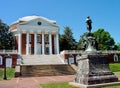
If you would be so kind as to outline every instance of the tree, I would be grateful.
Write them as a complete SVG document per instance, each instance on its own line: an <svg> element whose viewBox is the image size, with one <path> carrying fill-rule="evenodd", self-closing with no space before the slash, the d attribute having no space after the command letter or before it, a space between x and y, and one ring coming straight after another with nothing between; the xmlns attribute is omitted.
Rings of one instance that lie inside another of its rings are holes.
<svg viewBox="0 0 120 88"><path fill-rule="evenodd" d="M84 50L83 40L85 40L86 36L85 38L86 34L87 33L85 33L81 35L80 38L79 43L78 41L77 49L80 50Z"/></svg>
<svg viewBox="0 0 120 88"><path fill-rule="evenodd" d="M119 50L120 52L120 43L116 43L118 44L115 46L117 46L117 50Z"/></svg>
<svg viewBox="0 0 120 88"><path fill-rule="evenodd" d="M13 42L14 40L12 34L9 30L9 26L8 25L4 23L0 20L0 50L7 49L8 50L9 49L13 49Z"/></svg>
<svg viewBox="0 0 120 88"><path fill-rule="evenodd" d="M93 33L95 38L96 38L96 39L98 43L98 49L101 50L110 50L114 49L115 45L114 39L113 39L109 33L110 32L104 31L104 29L99 29Z"/></svg>
<svg viewBox="0 0 120 88"><path fill-rule="evenodd" d="M64 26L64 34L62 35L60 35L60 51L65 50L72 50L76 49L77 45L77 43L73 37L73 34L71 30L67 25L65 28Z"/></svg>

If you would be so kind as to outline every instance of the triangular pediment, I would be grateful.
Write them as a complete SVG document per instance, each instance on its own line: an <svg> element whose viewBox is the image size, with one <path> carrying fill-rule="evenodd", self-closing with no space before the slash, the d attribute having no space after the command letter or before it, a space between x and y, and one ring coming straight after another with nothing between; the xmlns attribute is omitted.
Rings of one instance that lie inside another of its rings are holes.
<svg viewBox="0 0 120 88"><path fill-rule="evenodd" d="M38 16L34 17L35 18L31 17L23 19L23 18L19 20L23 22L20 23L20 25L33 26L51 26L58 27L56 24L56 22L52 20L50 20L46 18Z"/></svg>

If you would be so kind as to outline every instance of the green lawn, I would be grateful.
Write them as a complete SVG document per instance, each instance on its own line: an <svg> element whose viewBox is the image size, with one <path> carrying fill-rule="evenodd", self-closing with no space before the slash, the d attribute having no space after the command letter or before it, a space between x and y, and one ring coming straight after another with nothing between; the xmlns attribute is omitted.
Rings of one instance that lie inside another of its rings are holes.
<svg viewBox="0 0 120 88"><path fill-rule="evenodd" d="M117 86L113 86L103 87L104 88L120 88L120 85L115 85Z"/></svg>
<svg viewBox="0 0 120 88"><path fill-rule="evenodd" d="M43 88L77 88L79 87L75 87L70 85L66 82L62 82L64 83L56 83L44 84L39 85Z"/></svg>
<svg viewBox="0 0 120 88"><path fill-rule="evenodd" d="M119 71L120 71L120 63L115 63L113 64L109 64L110 70L114 72Z"/></svg>
<svg viewBox="0 0 120 88"><path fill-rule="evenodd" d="M8 80L13 78L14 76L14 68L7 68L6 70L7 78ZM4 69L2 68L0 68L0 80L3 80L4 74Z"/></svg>

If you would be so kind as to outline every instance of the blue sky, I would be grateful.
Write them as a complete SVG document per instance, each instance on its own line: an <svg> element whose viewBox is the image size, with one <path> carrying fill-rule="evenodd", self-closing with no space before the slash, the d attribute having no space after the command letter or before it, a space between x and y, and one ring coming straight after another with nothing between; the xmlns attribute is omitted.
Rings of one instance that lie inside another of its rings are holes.
<svg viewBox="0 0 120 88"><path fill-rule="evenodd" d="M13 22L17 20L19 18L26 16L34 15L38 15L54 20L56 20L58 25L60 26L60 32L62 35L65 26L69 26L72 30L74 38L78 41L80 37L80 35L87 31L86 26L85 20L87 16L90 16L93 22L92 24L93 26L92 30L93 32L100 28L104 28L106 32L107 31L108 31L114 39L116 43L120 42L120 4L120 0L0 0L0 19L2 19L4 23L6 23L9 25Z"/></svg>

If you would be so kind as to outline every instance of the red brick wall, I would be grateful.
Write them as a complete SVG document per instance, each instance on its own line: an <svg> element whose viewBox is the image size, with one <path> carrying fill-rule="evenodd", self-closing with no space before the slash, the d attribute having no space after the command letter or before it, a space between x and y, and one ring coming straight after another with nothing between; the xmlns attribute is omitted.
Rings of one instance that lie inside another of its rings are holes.
<svg viewBox="0 0 120 88"><path fill-rule="evenodd" d="M26 54L26 34L22 34L22 54Z"/></svg>
<svg viewBox="0 0 120 88"><path fill-rule="evenodd" d="M108 54L108 57L109 63L120 63L120 54L116 54L118 55L118 59L119 61L118 62L114 62L114 54ZM64 53L63 58L68 60L68 59L70 55L71 54L65 54ZM72 54L74 57L74 62L76 65L76 58L77 54ZM69 64L69 61L68 62Z"/></svg>
<svg viewBox="0 0 120 88"><path fill-rule="evenodd" d="M15 36L15 49L18 50L18 36Z"/></svg>
<svg viewBox="0 0 120 88"><path fill-rule="evenodd" d="M55 53L54 48L54 35L52 35L52 53L54 54Z"/></svg>
<svg viewBox="0 0 120 88"><path fill-rule="evenodd" d="M34 34L30 34L31 36L31 43L30 41L31 47L31 54L34 54Z"/></svg>
<svg viewBox="0 0 120 88"><path fill-rule="evenodd" d="M118 55L118 59L119 61L118 62L114 62L114 54L108 54L109 58L109 63L120 63L120 54L115 54Z"/></svg>
<svg viewBox="0 0 120 88"><path fill-rule="evenodd" d="M17 59L18 55L16 54L10 54L11 57L12 55L12 67L15 67L17 63ZM3 59L2 57L3 61L2 59L3 64L1 65L0 66L0 67L4 67L5 62L4 57L4 54L0 54L1 57L2 55Z"/></svg>

